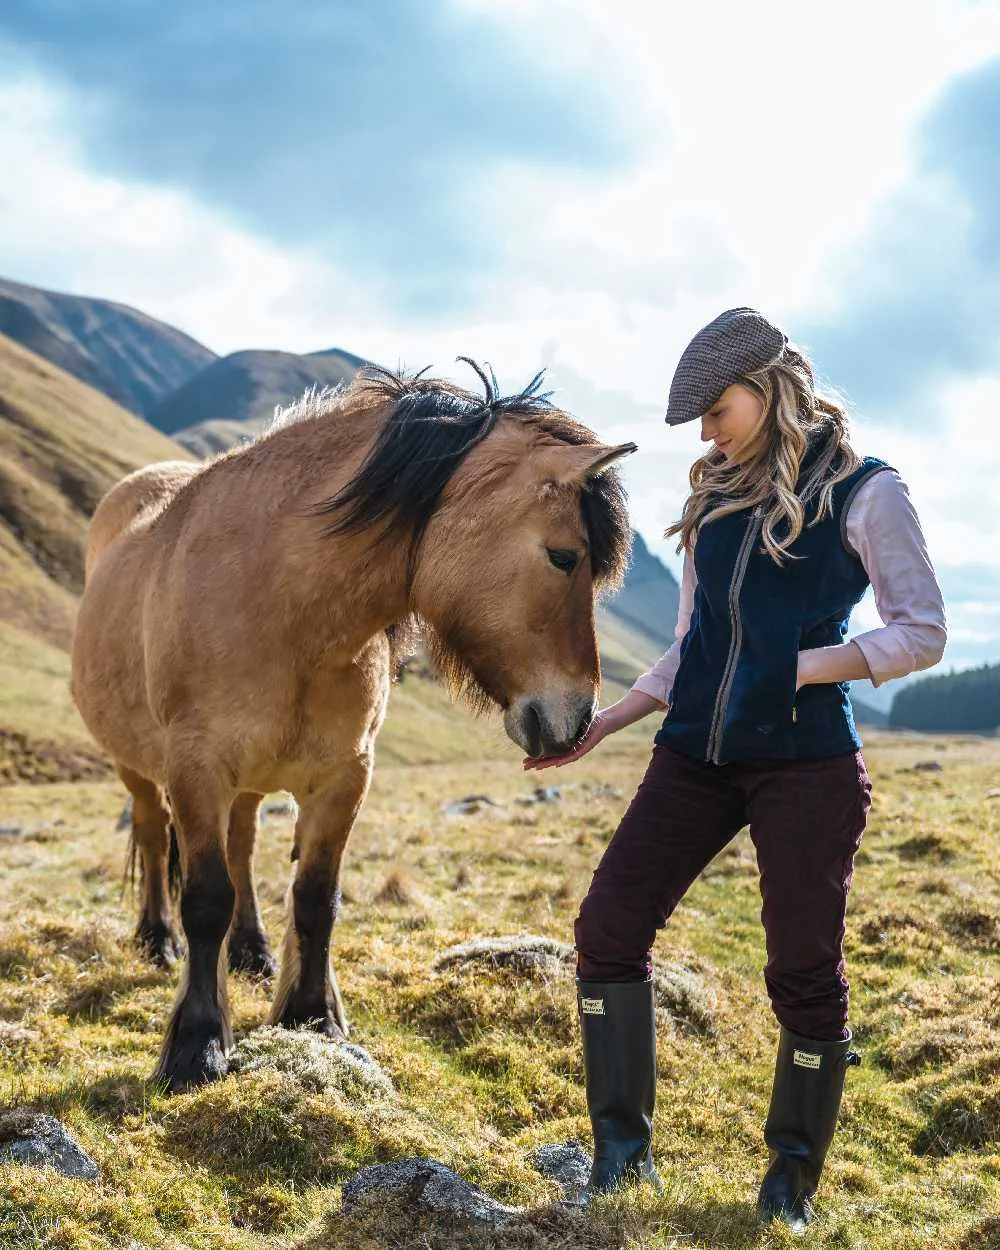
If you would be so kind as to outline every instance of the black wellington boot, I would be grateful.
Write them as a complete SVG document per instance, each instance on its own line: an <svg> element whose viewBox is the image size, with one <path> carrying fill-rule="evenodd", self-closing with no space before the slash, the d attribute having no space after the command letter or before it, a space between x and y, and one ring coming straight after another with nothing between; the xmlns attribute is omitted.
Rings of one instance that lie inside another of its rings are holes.
<svg viewBox="0 0 1000 1250"><path fill-rule="evenodd" d="M838 1041L819 1041L797 1035L781 1028L770 1107L763 1134L771 1153L771 1162L760 1189L758 1209L763 1220L782 1219L800 1233L813 1218L812 1198L816 1191L828 1149L833 1138L844 1085L846 1068L860 1063L860 1055L850 1049L851 1037Z"/></svg>
<svg viewBox="0 0 1000 1250"><path fill-rule="evenodd" d="M655 1055L655 1019L652 980L642 982L618 983L577 982L587 1099L594 1137L594 1158L589 1181L575 1202L585 1206L595 1194L607 1192L633 1180L649 1180L659 1191L663 1188L654 1166L651 1145L656 1082Z"/></svg>

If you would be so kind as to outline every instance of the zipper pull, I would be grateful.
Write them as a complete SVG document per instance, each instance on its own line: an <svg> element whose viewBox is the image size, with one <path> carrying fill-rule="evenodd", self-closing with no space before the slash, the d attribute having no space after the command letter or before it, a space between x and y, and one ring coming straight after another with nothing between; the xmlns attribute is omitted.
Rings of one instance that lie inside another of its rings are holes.
<svg viewBox="0 0 1000 1250"><path fill-rule="evenodd" d="M793 704L792 713L792 721L793 725L797 723L797 706Z"/></svg>

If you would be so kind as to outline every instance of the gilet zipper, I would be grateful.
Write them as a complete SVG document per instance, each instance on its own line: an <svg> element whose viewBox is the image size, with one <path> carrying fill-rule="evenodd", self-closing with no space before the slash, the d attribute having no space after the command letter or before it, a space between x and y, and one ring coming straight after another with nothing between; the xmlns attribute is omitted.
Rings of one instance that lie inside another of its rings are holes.
<svg viewBox="0 0 1000 1250"><path fill-rule="evenodd" d="M753 546L760 528L764 505L757 505L750 517L742 543L738 552L730 584L728 597L731 621L731 638L729 651L715 702L706 755L707 762L719 764L726 710L731 693L742 643L742 622L739 606L739 598Z"/></svg>

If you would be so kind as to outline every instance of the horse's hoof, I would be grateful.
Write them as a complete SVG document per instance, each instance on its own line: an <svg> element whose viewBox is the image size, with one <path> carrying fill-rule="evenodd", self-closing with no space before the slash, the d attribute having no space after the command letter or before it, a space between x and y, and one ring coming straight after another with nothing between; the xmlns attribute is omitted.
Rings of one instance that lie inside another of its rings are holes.
<svg viewBox="0 0 1000 1250"><path fill-rule="evenodd" d="M222 1042L217 1036L176 1038L161 1059L153 1075L153 1080L165 1083L169 1093L181 1093L222 1078L228 1074L228 1062Z"/></svg>
<svg viewBox="0 0 1000 1250"><path fill-rule="evenodd" d="M260 930L237 930L230 935L228 946L228 965L231 972L243 972L270 979L276 975L278 966L265 934Z"/></svg>
<svg viewBox="0 0 1000 1250"><path fill-rule="evenodd" d="M173 929L161 921L153 922L142 920L136 932L136 942L142 952L154 965L164 969L169 969L182 957L183 949L180 939Z"/></svg>
<svg viewBox="0 0 1000 1250"><path fill-rule="evenodd" d="M317 1032L337 1041L347 1041L346 1019L343 1021L345 1028L338 1024L331 1009L318 1006L312 1009L305 1007L295 1008L291 1004L277 1021L280 1026L291 1029L304 1028Z"/></svg>

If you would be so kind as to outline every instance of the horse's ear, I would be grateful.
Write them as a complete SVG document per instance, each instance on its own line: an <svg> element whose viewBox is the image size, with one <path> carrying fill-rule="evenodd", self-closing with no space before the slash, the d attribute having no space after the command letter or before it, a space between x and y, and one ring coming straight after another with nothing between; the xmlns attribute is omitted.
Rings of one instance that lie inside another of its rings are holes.
<svg viewBox="0 0 1000 1250"><path fill-rule="evenodd" d="M623 457L634 453L638 447L633 441L614 446L598 444L590 445L574 445L561 448L557 461L558 467L557 480L565 484L583 484L597 476Z"/></svg>

